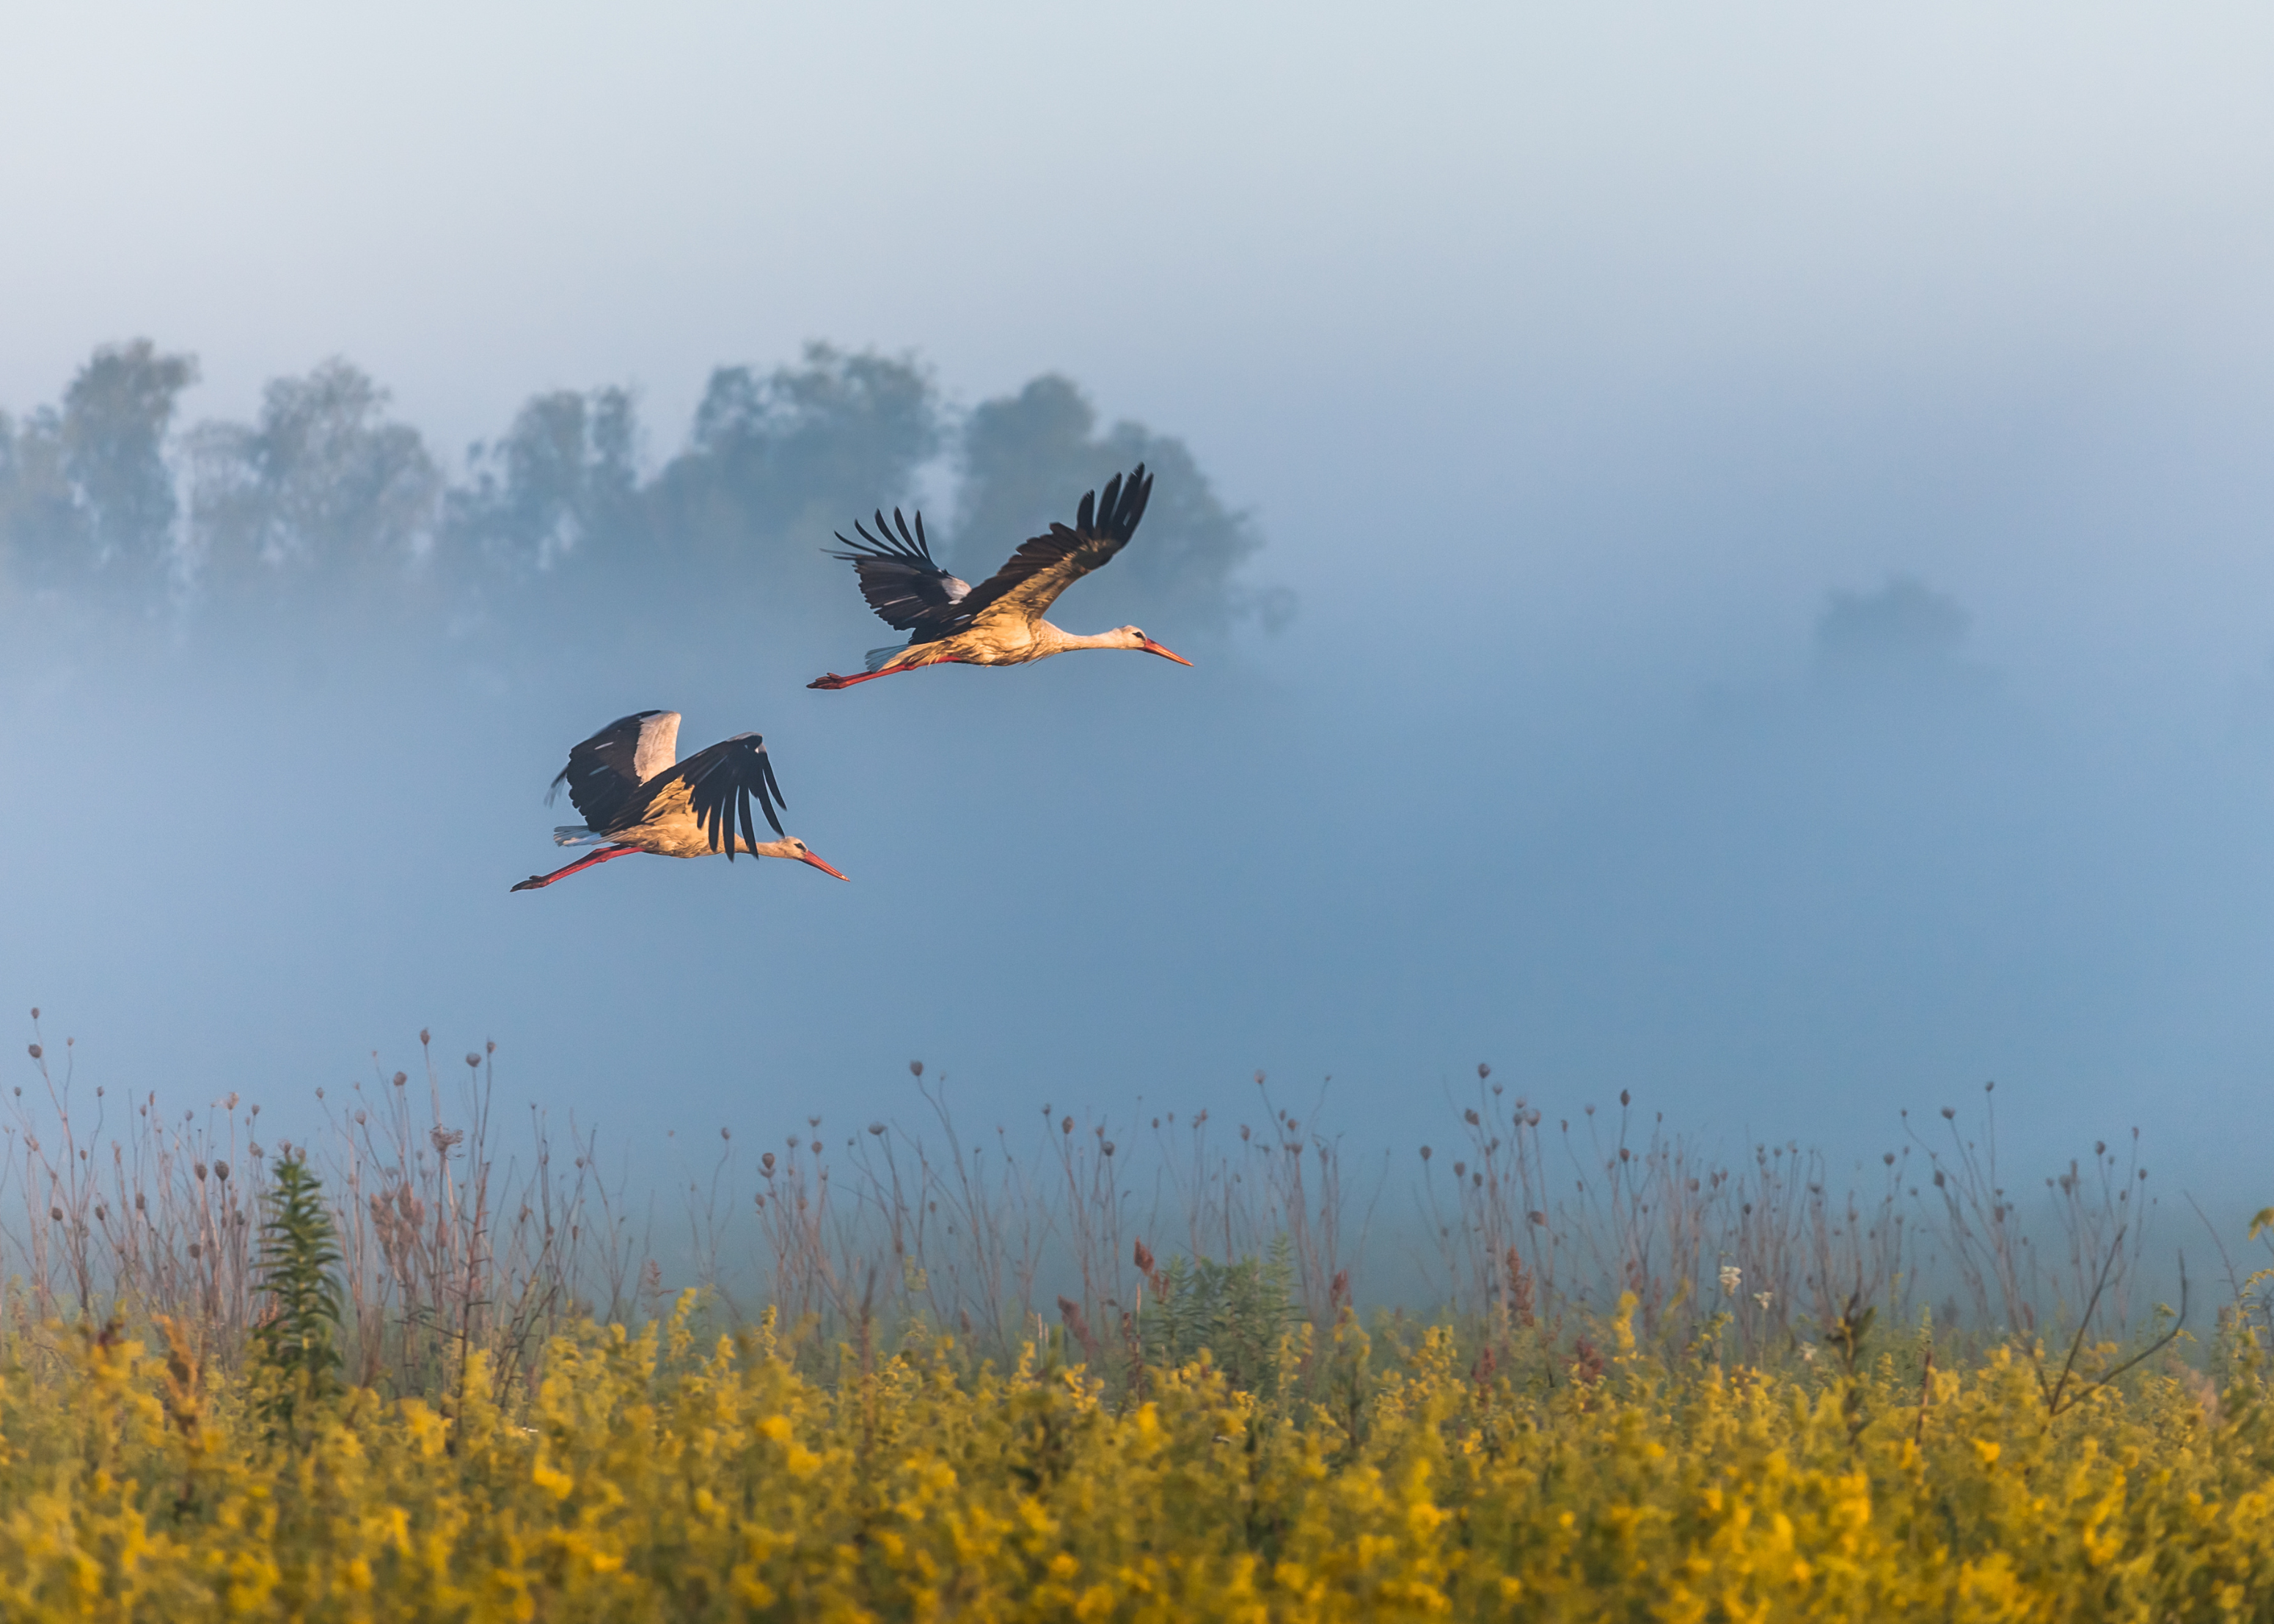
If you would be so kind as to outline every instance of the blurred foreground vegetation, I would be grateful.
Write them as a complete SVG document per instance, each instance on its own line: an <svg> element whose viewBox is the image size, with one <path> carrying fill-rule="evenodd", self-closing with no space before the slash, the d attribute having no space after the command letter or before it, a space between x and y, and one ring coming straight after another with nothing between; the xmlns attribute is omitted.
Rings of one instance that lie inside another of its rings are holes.
<svg viewBox="0 0 2274 1624"><path fill-rule="evenodd" d="M940 1091L930 1136L878 1121L829 1146L817 1118L748 1166L724 1129L716 1169L686 1186L694 1287L666 1288L661 1258L596 1172L591 1142L557 1169L539 1116L533 1154L501 1155L479 1052L449 1088L431 1060L418 1110L403 1071L331 1104L328 1143L260 1142L257 1105L169 1115L152 1094L95 1118L35 1042L36 1089L5 1129L24 1216L0 1228L12 1255L0 1368L0 1619L2171 1619L2274 1617L2274 1415L2266 1372L2269 1272L2229 1277L2215 1329L2191 1335L2184 1269L2176 1309L2152 1299L2142 1271L2145 1172L2106 1146L2044 1181L2033 1245L1984 1109L1886 1154L1876 1192L1837 1191L1818 1158L1762 1144L1732 1169L1632 1110L1570 1126L1480 1075L1455 1133L1411 1162L1422 1244L1384 1268L1365 1230L1384 1183L1346 1173L1341 1144L1257 1090L1251 1120L1216 1140L1209 1111L1118 1128L1045 1110L1035 1145L963 1146Z"/></svg>
<svg viewBox="0 0 2274 1624"><path fill-rule="evenodd" d="M1535 1328L1456 1327L1341 1312L1324 1334L1287 1329L1249 1387L1234 1386L1207 1355L1110 1381L1083 1366L1056 1327L1007 1367L974 1364L955 1340L912 1324L886 1349L870 1335L825 1348L765 1317L734 1335L702 1331L693 1293L659 1324L580 1327L553 1341L534 1384L506 1383L480 1352L448 1400L343 1392L277 1422L271 1364L231 1376L203 1364L179 1326L154 1350L120 1327L11 1335L0 1388L0 1614L11 1619L2172 1619L2264 1617L2274 1602L2274 1411L2255 1346L2238 1335L2205 1378L2169 1353L2052 1410L2034 1350L2001 1344L1954 1366L1937 1357L1929 1324L1766 1369L1728 1358L1718 1334L1685 1344L1643 1341L1630 1302L1593 1342L1557 1349Z"/></svg>

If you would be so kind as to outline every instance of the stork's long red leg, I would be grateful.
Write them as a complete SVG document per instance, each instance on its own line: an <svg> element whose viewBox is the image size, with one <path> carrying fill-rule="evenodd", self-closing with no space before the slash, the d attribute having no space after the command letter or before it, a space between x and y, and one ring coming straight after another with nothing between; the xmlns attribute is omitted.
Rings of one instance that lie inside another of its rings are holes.
<svg viewBox="0 0 2274 1624"><path fill-rule="evenodd" d="M510 888L514 891L542 887L585 868L620 856L640 851L643 847L629 845L615 845L602 849L589 856L549 874L536 876Z"/></svg>
<svg viewBox="0 0 2274 1624"><path fill-rule="evenodd" d="M843 676L832 673L808 684L809 688L835 690L879 678L922 668L928 665L940 663L963 663L952 658L943 657L891 666L881 670L851 676Z"/></svg>

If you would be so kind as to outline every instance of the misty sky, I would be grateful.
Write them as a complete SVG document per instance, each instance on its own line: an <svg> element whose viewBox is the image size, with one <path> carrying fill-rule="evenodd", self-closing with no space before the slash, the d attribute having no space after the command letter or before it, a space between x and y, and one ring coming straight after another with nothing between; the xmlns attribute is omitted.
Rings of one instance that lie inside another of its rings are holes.
<svg viewBox="0 0 2274 1624"><path fill-rule="evenodd" d="M373 646L311 665L252 648L191 655L165 683L43 647L0 693L0 996L49 1007L97 1072L127 1086L275 1097L406 1061L422 1024L452 1051L496 1037L506 1090L636 1135L893 1109L920 1055L998 1116L1040 1101L1231 1101L1248 1071L1336 1081L1334 1114L1359 1141L1404 1147L1442 1117L1442 1089L1481 1058L1562 1111L1630 1086L1685 1126L1879 1150L1896 1122L1997 1079L2016 1130L2053 1154L2139 1122L2160 1173L2234 1204L2270 1199L2254 1137L2274 1060L2274 20L2253 6L1913 6L1872 17L1818 7L403 6L350 17L287 6L20 8L0 25L0 407L54 400L94 343L145 334L202 358L192 416L248 416L265 380L345 354L446 454L496 432L540 388L635 386L659 462L676 448L710 367L787 359L809 338L919 354L967 405L1058 370L1118 416L1179 435L1269 541L1250 576L1295 589L1300 613L1192 672L1113 654L809 694L800 682L881 639L854 597L787 647L614 649L587 660L405 671ZM553 858L540 791L571 741L616 714L681 709L689 746L754 726L767 733L801 834L853 877L628 861L531 898L504 887ZM1074 630L1117 623L1110 570L1060 604Z"/></svg>

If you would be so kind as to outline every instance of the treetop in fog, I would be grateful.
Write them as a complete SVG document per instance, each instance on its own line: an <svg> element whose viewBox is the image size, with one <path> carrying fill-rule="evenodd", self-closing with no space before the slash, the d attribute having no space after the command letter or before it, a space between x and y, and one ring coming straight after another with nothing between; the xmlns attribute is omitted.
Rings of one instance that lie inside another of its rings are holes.
<svg viewBox="0 0 2274 1624"><path fill-rule="evenodd" d="M0 418L0 586L143 610L174 602L217 608L293 599L311 608L352 590L365 609L373 592L430 608L509 619L524 607L553 613L681 597L698 580L701 602L757 613L817 601L832 579L817 550L838 527L874 508L927 501L959 553L998 558L1117 470L1144 461L1162 476L1147 548L1115 583L1118 613L1217 629L1243 616L1283 621L1291 598L1235 578L1263 543L1250 516L1224 507L1183 441L1126 420L1099 432L1094 407L1071 380L1044 375L1014 395L959 412L918 359L809 344L794 364L715 368L681 447L650 466L636 398L620 387L533 395L496 439L472 444L454 479L416 427L392 418L387 390L343 358L267 384L253 422L177 422L181 394L198 380L197 360L139 340L97 349L55 405Z"/></svg>

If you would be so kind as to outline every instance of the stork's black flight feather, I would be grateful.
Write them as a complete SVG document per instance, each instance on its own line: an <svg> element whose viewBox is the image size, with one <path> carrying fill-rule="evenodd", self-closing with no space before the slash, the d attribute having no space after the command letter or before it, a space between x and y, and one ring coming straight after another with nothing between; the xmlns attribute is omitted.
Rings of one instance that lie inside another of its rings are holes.
<svg viewBox="0 0 2274 1624"><path fill-rule="evenodd" d="M624 826L638 820L622 818L623 809L634 801L642 785L672 764L680 716L668 710L644 710L615 720L572 748L566 766L553 780L546 798L549 805L565 782L574 806L595 832Z"/></svg>
<svg viewBox="0 0 2274 1624"><path fill-rule="evenodd" d="M745 845L754 847L757 845L751 812L753 801L778 837L785 832L775 808L786 806L760 734L743 733L699 752L641 789L636 816L628 817L616 827L629 827L644 816L649 806L675 783L685 782L691 811L713 851L724 850L731 861L735 857L734 827L738 820Z"/></svg>
<svg viewBox="0 0 2274 1624"><path fill-rule="evenodd" d="M1153 481L1141 462L1126 477L1116 473L1099 492L1083 494L1073 527L1054 523L1048 532L1024 542L999 570L975 589L949 573L931 559L919 512L913 532L897 508L890 526L878 510L876 536L856 523L857 542L838 536L848 550L829 555L855 564L865 599L888 626L910 632L910 645L937 641L961 631L993 606L1021 590L1036 600L1023 606L1038 616L1070 583L1110 560L1130 540L1147 507Z"/></svg>
<svg viewBox="0 0 2274 1624"><path fill-rule="evenodd" d="M875 515L876 537L856 522L858 542L836 535L848 550L829 555L855 564L863 596L879 617L894 628L912 632L912 642L927 642L951 634L967 621L959 608L971 590L968 583L942 568L930 555L921 512L915 515L914 533L897 507L889 526L879 509Z"/></svg>

